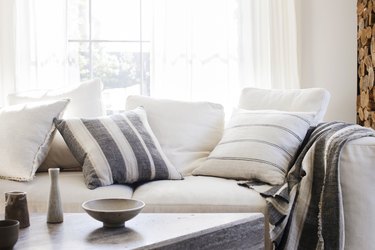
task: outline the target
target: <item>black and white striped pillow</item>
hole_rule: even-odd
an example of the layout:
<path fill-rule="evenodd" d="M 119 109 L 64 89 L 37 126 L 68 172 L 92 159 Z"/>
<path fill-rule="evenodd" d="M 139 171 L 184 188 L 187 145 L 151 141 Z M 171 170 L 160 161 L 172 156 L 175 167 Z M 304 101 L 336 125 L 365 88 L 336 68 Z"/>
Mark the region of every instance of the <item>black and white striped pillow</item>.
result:
<path fill-rule="evenodd" d="M 82 119 L 76 118 L 59 120 L 55 120 L 56 126 L 79 163 L 83 166 L 83 171 L 87 187 L 91 189 L 116 183 L 128 184 L 153 180 L 166 179 L 183 179 L 180 174 L 169 161 L 162 150 L 147 121 L 147 117 L 144 108 L 140 107 L 125 113 L 91 119 Z"/>
<path fill-rule="evenodd" d="M 311 112 L 287 112 L 268 110 L 249 111 L 247 110 L 240 110 L 233 115 L 225 130 L 223 137 L 219 143 L 211 153 L 206 161 L 198 168 L 194 170 L 193 175 L 205 175 L 222 177 L 241 180 L 258 180 L 275 185 L 284 183 L 286 174 L 291 163 L 307 132 L 313 121 L 315 114 Z"/>

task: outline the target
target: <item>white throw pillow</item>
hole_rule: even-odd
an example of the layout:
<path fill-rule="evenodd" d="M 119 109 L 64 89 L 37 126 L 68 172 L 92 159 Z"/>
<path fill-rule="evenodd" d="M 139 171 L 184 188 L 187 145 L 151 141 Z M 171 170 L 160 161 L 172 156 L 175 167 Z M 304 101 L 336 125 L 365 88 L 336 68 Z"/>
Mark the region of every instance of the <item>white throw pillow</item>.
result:
<path fill-rule="evenodd" d="M 295 112 L 312 112 L 316 113 L 312 124 L 316 124 L 322 121 L 327 109 L 330 98 L 330 94 L 327 90 L 319 88 L 297 89 L 267 89 L 245 88 L 242 91 L 238 107 L 242 109 L 253 110 L 277 110 Z"/>
<path fill-rule="evenodd" d="M 28 181 L 33 178 L 36 170 L 45 158 L 47 154 L 49 147 L 55 128 L 53 121 L 55 118 L 59 118 L 70 100 L 58 100 L 60 101 L 38 102 L 15 105 L 4 108 L 0 110 L 0 178 L 21 181 Z"/>
<path fill-rule="evenodd" d="M 135 109 L 119 114 L 88 119 L 81 119 L 77 118 L 58 120 L 55 121 L 56 126 L 64 138 L 72 152 L 83 167 L 83 173 L 85 178 L 85 182 L 88 188 L 93 189 L 102 186 L 110 185 L 114 183 L 121 184 L 129 184 L 148 181 L 166 179 L 182 179 L 181 175 L 173 166 L 163 152 L 147 121 L 147 117 L 143 108 L 139 107 Z"/>
<path fill-rule="evenodd" d="M 222 105 L 206 102 L 187 102 L 153 98 L 141 96 L 130 96 L 127 98 L 126 109 L 130 110 L 140 106 L 144 107 L 148 118 L 149 123 L 162 148 L 166 155 L 175 167 L 184 175 L 190 174 L 195 167 L 196 163 L 206 158 L 220 140 L 223 132 L 224 122 L 224 111 Z"/>
<path fill-rule="evenodd" d="M 98 79 L 83 82 L 77 85 L 57 90 L 35 90 L 11 94 L 7 98 L 9 104 L 11 105 L 29 102 L 52 100 L 58 100 L 66 98 L 70 99 L 71 101 L 64 113 L 64 118 L 80 117 L 85 118 L 96 117 L 104 115 L 104 112 L 101 93 L 103 88 L 101 81 Z M 80 164 L 76 160 L 65 143 L 60 134 L 57 132 L 52 142 L 51 148 L 45 160 L 37 171 L 45 171 L 49 168 L 57 168 L 67 169 L 80 167 Z"/>
<path fill-rule="evenodd" d="M 223 138 L 211 153 L 205 162 L 198 168 L 193 171 L 193 175 L 204 175 L 221 177 L 240 180 L 257 180 L 271 184 L 276 185 L 284 183 L 286 174 L 315 116 L 315 113 L 299 112 L 289 112 L 266 110 L 253 111 L 239 110 L 233 115 L 224 132 Z"/>

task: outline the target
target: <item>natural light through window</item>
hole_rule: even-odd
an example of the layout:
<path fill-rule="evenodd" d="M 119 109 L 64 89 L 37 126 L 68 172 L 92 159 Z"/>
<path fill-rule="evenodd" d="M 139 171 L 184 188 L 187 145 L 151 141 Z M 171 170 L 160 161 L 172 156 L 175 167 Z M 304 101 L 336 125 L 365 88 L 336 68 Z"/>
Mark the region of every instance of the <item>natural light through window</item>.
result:
<path fill-rule="evenodd" d="M 104 85 L 104 89 L 103 95 L 108 113 L 117 112 L 124 109 L 126 96 L 130 94 L 149 94 L 150 78 L 150 30 L 150 15 L 147 13 L 150 8 L 146 6 L 150 4 L 147 0 L 67 0 L 68 24 L 68 38 L 69 70 L 70 78 L 78 81 L 82 81 L 93 78 L 100 78 Z"/>
<path fill-rule="evenodd" d="M 209 101 L 223 104 L 228 110 L 235 106 L 241 89 L 246 86 L 270 88 L 298 87 L 297 58 L 294 48 L 296 43 L 295 29 L 289 26 L 289 21 L 283 24 L 278 21 L 289 16 L 288 12 L 270 12 L 270 3 L 266 1 L 226 0 L 67 0 L 68 31 L 69 79 L 73 82 L 82 81 L 93 78 L 100 78 L 104 84 L 104 96 L 106 107 L 109 113 L 124 110 L 126 97 L 131 94 L 149 95 L 153 97 L 192 101 Z"/>

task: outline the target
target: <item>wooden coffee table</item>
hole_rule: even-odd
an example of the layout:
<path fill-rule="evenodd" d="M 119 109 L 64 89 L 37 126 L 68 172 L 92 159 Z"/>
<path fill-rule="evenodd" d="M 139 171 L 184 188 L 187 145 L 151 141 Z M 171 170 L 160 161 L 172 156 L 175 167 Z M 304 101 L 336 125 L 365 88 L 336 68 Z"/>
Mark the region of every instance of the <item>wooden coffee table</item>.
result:
<path fill-rule="evenodd" d="M 19 239 L 14 249 L 138 249 L 264 249 L 264 218 L 262 214 L 256 213 L 182 214 L 176 213 L 172 214 L 142 213 L 126 223 L 125 228 L 110 229 L 102 227 L 102 223 L 93 219 L 85 213 L 64 214 L 64 222 L 60 224 L 46 224 L 46 214 L 30 214 L 30 227 L 20 230 Z"/>

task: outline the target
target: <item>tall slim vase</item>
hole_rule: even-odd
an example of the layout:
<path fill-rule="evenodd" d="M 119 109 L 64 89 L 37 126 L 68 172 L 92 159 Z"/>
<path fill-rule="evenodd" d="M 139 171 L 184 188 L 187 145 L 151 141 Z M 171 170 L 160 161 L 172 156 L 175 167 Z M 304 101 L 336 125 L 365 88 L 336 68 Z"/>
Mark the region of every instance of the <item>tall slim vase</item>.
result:
<path fill-rule="evenodd" d="M 59 173 L 60 169 L 58 168 L 49 168 L 50 184 L 50 190 L 48 206 L 47 217 L 47 223 L 59 223 L 63 222 L 63 213 L 61 200 L 59 188 Z"/>

